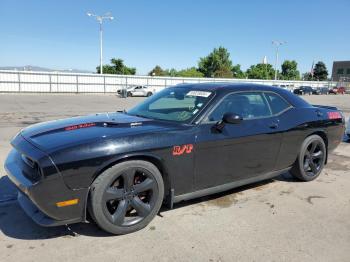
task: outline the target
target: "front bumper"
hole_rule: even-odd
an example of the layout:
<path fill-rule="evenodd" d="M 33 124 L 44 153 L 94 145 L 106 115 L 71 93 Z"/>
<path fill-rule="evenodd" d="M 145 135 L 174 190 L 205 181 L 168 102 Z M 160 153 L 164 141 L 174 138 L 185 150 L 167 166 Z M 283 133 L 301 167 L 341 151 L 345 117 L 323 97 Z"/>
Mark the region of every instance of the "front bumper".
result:
<path fill-rule="evenodd" d="M 41 151 L 34 147 L 24 139 L 20 137 L 17 137 L 14 143 L 17 148 L 12 149 L 5 162 L 5 168 L 8 174 L 9 179 L 14 183 L 19 190 L 18 197 L 18 202 L 28 216 L 32 218 L 37 224 L 44 226 L 55 226 L 75 223 L 85 221 L 86 200 L 88 192 L 88 189 L 71 190 L 65 184 L 60 174 L 51 175 L 47 177 L 43 176 L 39 181 L 34 182 L 29 179 L 28 172 L 26 165 L 23 161 L 21 155 L 25 154 L 29 156 L 33 156 L 44 155 Z M 55 203 L 77 198 L 79 199 L 78 204 L 72 206 L 58 207 Z"/>
<path fill-rule="evenodd" d="M 19 190 L 17 199 L 19 204 L 24 211 L 33 221 L 39 225 L 47 227 L 64 225 L 76 223 L 80 222 L 83 220 L 81 218 L 62 220 L 56 220 L 52 218 L 49 217 L 38 208 L 25 194 L 20 191 Z"/>

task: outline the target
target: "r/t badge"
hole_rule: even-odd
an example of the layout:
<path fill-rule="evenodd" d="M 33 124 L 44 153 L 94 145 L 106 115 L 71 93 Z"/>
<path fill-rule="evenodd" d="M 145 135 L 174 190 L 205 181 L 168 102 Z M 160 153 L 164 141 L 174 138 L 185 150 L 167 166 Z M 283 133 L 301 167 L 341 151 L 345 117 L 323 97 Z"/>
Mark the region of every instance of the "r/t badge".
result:
<path fill-rule="evenodd" d="M 175 146 L 173 148 L 173 155 L 176 156 L 182 155 L 185 154 L 190 154 L 192 152 L 193 148 L 193 144 L 185 144 L 187 145 Z"/>

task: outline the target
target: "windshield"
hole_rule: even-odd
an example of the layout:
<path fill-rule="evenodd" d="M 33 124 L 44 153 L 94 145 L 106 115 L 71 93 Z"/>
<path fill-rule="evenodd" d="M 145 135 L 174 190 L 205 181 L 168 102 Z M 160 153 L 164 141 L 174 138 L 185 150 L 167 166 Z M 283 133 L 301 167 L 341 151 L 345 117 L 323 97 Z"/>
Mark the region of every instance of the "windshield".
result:
<path fill-rule="evenodd" d="M 127 114 L 139 116 L 154 119 L 188 123 L 195 117 L 208 102 L 214 94 L 213 92 L 207 91 L 194 90 L 188 87 L 169 87 L 155 94 L 127 112 Z"/>

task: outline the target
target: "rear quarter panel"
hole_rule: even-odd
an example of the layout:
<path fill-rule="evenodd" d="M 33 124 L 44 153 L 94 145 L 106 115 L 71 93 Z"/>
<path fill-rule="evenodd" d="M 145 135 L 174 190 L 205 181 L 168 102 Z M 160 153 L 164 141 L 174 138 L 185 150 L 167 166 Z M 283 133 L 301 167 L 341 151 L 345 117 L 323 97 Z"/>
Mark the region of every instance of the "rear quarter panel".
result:
<path fill-rule="evenodd" d="M 333 150 L 340 144 L 344 131 L 344 124 L 341 119 L 333 120 L 328 119 L 327 112 L 330 110 L 313 107 L 308 107 L 306 108 L 294 108 L 286 112 L 280 116 L 280 128 L 283 135 L 280 152 L 276 166 L 276 169 L 281 169 L 292 165 L 298 156 L 301 146 L 305 138 L 313 134 L 325 134 L 328 152 Z"/>

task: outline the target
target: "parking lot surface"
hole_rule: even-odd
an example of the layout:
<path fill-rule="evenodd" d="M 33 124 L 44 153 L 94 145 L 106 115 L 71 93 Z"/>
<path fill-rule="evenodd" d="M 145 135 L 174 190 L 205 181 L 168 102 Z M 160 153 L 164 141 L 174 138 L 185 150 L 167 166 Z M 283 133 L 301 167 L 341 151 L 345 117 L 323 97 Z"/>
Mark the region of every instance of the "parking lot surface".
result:
<path fill-rule="evenodd" d="M 145 98 L 119 98 L 113 95 L 69 95 L 1 94 L 0 100 L 0 261 L 8 262 L 17 261 L 208 261 L 350 261 L 350 143 L 345 139 L 330 156 L 328 165 L 318 179 L 308 183 L 296 181 L 287 173 L 274 179 L 243 187 L 220 194 L 177 204 L 173 210 L 164 209 L 146 228 L 138 232 L 123 236 L 112 236 L 105 233 L 93 224 L 76 224 L 69 227 L 45 228 L 39 227 L 26 216 L 16 202 L 16 190 L 7 179 L 3 164 L 10 147 L 9 141 L 21 128 L 38 122 L 98 112 L 122 110 L 129 108 Z M 350 112 L 350 95 L 304 96 L 311 104 L 334 105 L 342 109 L 348 119 Z"/>

